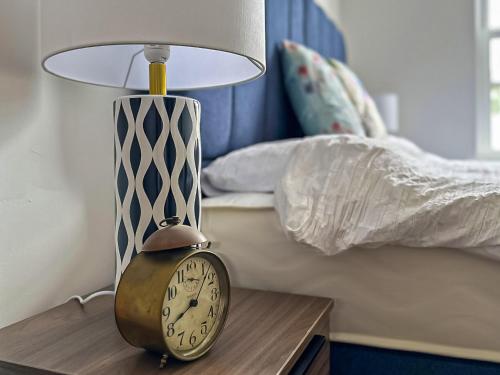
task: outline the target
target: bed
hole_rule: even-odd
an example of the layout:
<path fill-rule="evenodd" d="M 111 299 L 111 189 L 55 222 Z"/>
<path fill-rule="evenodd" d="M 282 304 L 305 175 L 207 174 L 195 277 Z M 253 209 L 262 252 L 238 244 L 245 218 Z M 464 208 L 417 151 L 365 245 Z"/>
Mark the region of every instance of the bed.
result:
<path fill-rule="evenodd" d="M 373 249 L 355 248 L 335 256 L 328 256 L 307 245 L 298 243 L 285 237 L 273 205 L 271 194 L 230 194 L 203 200 L 202 230 L 214 243 L 214 248 L 227 262 L 233 285 L 335 298 L 337 303 L 331 315 L 330 339 L 335 341 L 466 358 L 500 362 L 500 313 L 500 265 L 486 258 L 453 249 L 384 247 Z"/>
<path fill-rule="evenodd" d="M 287 239 L 281 230 L 269 195 L 231 195 L 203 200 L 202 229 L 214 242 L 215 248 L 228 264 L 233 285 L 331 297 L 338 301 L 331 320 L 331 339 L 335 341 L 438 354 L 449 356 L 500 362 L 500 292 L 500 263 L 460 251 L 440 248 L 410 248 L 384 247 L 373 249 L 356 249 L 331 257 L 324 256 L 310 247 Z M 208 165 L 216 158 L 234 150 L 261 142 L 303 136 L 284 90 L 277 47 L 284 38 L 309 45 L 324 55 L 346 61 L 346 52 L 342 34 L 311 0 L 273 0 L 266 3 L 267 74 L 256 82 L 232 88 L 184 93 L 202 102 L 202 141 L 203 165 Z"/>

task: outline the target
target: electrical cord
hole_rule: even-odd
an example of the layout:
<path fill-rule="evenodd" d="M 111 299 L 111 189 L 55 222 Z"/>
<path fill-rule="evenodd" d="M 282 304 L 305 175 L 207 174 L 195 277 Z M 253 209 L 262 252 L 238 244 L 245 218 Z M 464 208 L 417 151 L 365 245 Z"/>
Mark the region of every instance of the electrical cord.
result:
<path fill-rule="evenodd" d="M 84 305 L 93 299 L 102 296 L 108 295 L 115 296 L 115 291 L 100 291 L 98 292 L 92 293 L 92 294 L 84 298 L 78 295 L 74 295 L 66 299 L 65 303 L 69 302 L 69 301 L 74 299 L 78 301 L 80 305 Z"/>

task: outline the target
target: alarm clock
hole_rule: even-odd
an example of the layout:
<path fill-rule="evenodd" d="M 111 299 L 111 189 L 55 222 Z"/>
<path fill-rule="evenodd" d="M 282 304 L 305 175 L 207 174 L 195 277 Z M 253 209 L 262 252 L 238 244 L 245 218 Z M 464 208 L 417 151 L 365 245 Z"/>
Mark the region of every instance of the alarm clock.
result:
<path fill-rule="evenodd" d="M 190 361 L 201 357 L 210 350 L 221 333 L 227 317 L 230 298 L 230 283 L 227 270 L 221 259 L 209 249 L 211 244 L 202 233 L 193 227 L 180 224 L 179 218 L 173 217 L 160 222 L 161 228 L 150 236 L 143 245 L 142 252 L 135 256 L 124 272 L 117 288 L 115 300 L 115 317 L 118 330 L 128 343 L 163 355 L 163 363 L 168 356 L 184 361 Z"/>

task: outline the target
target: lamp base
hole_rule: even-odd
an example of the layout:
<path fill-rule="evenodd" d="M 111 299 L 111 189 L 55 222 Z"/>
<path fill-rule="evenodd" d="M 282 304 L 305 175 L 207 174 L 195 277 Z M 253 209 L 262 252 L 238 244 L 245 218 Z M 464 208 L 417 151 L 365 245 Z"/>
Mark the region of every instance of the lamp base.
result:
<path fill-rule="evenodd" d="M 190 98 L 172 96 L 138 95 L 121 97 L 114 102 L 115 142 L 115 190 L 116 218 L 115 227 L 116 267 L 115 290 L 123 272 L 131 260 L 142 248 L 144 242 L 150 234 L 159 229 L 159 224 L 165 217 L 178 216 L 184 224 L 199 228 L 201 215 L 200 169 L 201 163 L 200 124 L 200 102 Z"/>

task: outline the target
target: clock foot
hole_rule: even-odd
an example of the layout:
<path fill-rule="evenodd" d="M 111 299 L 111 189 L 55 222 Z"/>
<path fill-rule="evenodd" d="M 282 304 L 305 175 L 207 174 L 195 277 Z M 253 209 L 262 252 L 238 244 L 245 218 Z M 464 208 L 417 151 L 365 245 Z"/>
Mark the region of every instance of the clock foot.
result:
<path fill-rule="evenodd" d="M 168 357 L 168 355 L 167 354 L 163 354 L 160 360 L 160 363 L 159 368 L 161 369 L 165 368 L 167 363 Z"/>

